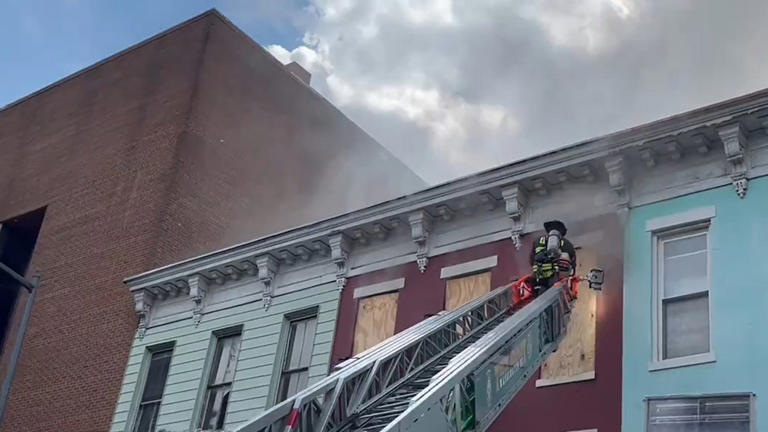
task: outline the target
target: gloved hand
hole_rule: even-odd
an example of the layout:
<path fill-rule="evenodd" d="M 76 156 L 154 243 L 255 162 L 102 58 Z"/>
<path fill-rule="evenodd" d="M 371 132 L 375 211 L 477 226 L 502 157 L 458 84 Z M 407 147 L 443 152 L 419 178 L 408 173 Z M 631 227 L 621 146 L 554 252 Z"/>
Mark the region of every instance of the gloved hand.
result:
<path fill-rule="evenodd" d="M 534 255 L 534 262 L 538 264 L 541 264 L 549 262 L 549 258 L 547 253 L 545 252 L 541 252 Z"/>

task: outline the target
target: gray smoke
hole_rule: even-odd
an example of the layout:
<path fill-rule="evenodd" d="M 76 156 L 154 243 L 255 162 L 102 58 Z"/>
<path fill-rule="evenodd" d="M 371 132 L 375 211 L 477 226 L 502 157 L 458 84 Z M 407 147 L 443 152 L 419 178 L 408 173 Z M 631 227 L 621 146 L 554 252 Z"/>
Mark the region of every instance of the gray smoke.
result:
<path fill-rule="evenodd" d="M 768 81 L 768 57 L 766 53 L 768 2 L 756 0 L 729 2 L 714 0 L 653 1 L 649 0 L 549 0 L 501 1 L 401 0 L 383 1 L 315 0 L 301 12 L 306 33 L 302 45 L 290 52 L 279 46 L 268 47 L 283 63 L 294 59 L 312 72 L 313 86 L 426 180 L 435 183 L 521 158 L 762 88 Z"/>

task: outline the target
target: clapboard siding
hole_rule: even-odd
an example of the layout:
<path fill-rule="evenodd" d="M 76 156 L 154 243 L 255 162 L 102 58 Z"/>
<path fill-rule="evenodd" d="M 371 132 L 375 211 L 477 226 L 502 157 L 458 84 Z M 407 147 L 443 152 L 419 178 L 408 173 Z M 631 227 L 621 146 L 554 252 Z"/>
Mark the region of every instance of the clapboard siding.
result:
<path fill-rule="evenodd" d="M 266 312 L 260 300 L 205 314 L 196 328 L 190 317 L 149 328 L 143 340 L 136 339 L 127 361 L 122 387 L 114 414 L 111 430 L 115 432 L 130 430 L 129 420 L 134 410 L 135 393 L 143 376 L 148 348 L 173 341 L 174 349 L 157 424 L 157 430 L 185 431 L 196 426 L 196 409 L 204 391 L 204 381 L 209 353 L 214 341 L 214 332 L 242 325 L 242 339 L 225 428 L 231 429 L 263 411 L 274 391 L 276 372 L 280 362 L 277 356 L 286 314 L 314 307 L 318 307 L 318 319 L 309 374 L 311 384 L 327 374 L 337 311 L 339 294 L 334 282 L 277 296 Z"/>

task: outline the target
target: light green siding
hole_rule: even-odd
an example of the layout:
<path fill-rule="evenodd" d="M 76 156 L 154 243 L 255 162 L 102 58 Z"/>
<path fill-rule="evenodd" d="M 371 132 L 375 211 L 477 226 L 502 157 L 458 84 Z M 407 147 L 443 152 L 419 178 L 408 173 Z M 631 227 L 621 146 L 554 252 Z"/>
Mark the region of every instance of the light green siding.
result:
<path fill-rule="evenodd" d="M 269 398 L 274 392 L 276 370 L 280 365 L 278 355 L 286 314 L 314 307 L 318 307 L 318 319 L 310 371 L 310 384 L 327 375 L 339 298 L 339 293 L 334 282 L 275 297 L 270 308 L 266 312 L 260 300 L 205 314 L 200 324 L 195 328 L 191 316 L 191 299 L 189 318 L 149 328 L 143 340 L 135 339 L 127 365 L 111 428 L 113 432 L 130 431 L 130 419 L 135 415 L 136 393 L 144 373 L 143 367 L 148 347 L 170 342 L 175 342 L 169 373 L 159 413 L 157 429 L 175 432 L 194 430 L 197 424 L 198 405 L 204 391 L 203 380 L 215 331 L 241 325 L 243 329 L 241 347 L 226 419 L 225 429 L 232 429 L 265 409 Z"/>

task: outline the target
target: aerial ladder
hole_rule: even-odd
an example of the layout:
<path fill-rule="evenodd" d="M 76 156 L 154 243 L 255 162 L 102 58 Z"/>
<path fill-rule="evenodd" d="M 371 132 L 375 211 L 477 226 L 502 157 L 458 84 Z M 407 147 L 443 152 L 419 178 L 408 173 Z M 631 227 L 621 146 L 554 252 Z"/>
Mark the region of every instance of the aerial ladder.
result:
<path fill-rule="evenodd" d="M 563 278 L 534 298 L 531 275 L 501 287 L 450 312 L 442 312 L 423 321 L 336 366 L 328 376 L 238 427 L 235 432 L 326 432 L 485 431 L 565 336 L 572 302 L 577 297 L 579 281 L 586 281 L 592 289 L 600 289 L 603 281 L 602 269 L 592 269 L 586 277 L 572 276 Z"/>

